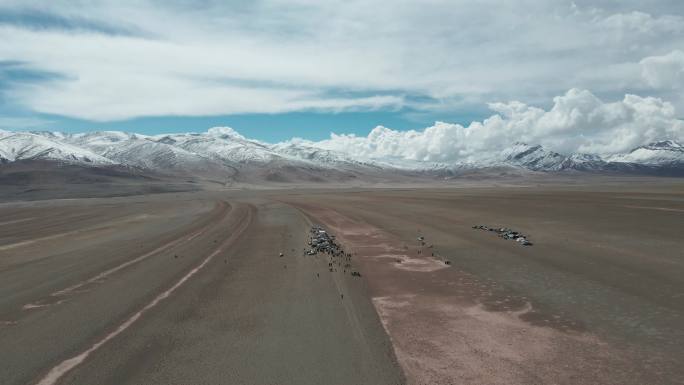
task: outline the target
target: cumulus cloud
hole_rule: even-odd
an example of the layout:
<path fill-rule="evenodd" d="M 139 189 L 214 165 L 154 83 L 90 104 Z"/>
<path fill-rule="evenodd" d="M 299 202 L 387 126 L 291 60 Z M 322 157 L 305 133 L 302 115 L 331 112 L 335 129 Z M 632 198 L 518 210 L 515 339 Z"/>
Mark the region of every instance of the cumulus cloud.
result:
<path fill-rule="evenodd" d="M 213 127 L 208 129 L 207 133 L 212 136 L 216 136 L 220 137 L 225 136 L 240 139 L 244 139 L 246 138 L 231 127 L 225 126 L 219 127 Z"/>
<path fill-rule="evenodd" d="M 474 122 L 467 126 L 442 122 L 438 122 L 423 130 L 397 131 L 379 125 L 366 136 L 332 134 L 330 139 L 308 144 L 364 158 L 394 158 L 434 162 L 459 162 L 475 161 L 483 156 L 488 156 L 519 141 L 542 145 L 550 149 L 563 153 L 579 152 L 605 155 L 627 151 L 637 146 L 654 141 L 668 139 L 684 141 L 684 121 L 676 119 L 674 107 L 669 103 L 653 97 L 643 97 L 628 94 L 620 101 L 604 102 L 587 90 L 571 89 L 564 94 L 554 98 L 552 107 L 547 110 L 516 101 L 504 103 L 491 103 L 490 108 L 497 113 L 480 122 Z"/>
<path fill-rule="evenodd" d="M 375 0 L 338 2 L 265 0 L 250 2 L 201 1 L 201 6 L 185 1 L 97 1 L 91 2 L 8 0 L 0 4 L 0 61 L 16 62 L 59 77 L 18 82 L 0 89 L 4 97 L 28 110 L 94 120 L 116 120 L 142 116 L 265 113 L 310 110 L 337 111 L 410 107 L 419 111 L 467 111 L 493 100 L 521 100 L 527 103 L 542 103 L 572 87 L 591 89 L 599 96 L 611 98 L 642 91 L 647 84 L 651 96 L 664 97 L 670 92 L 667 82 L 641 70 L 642 60 L 684 47 L 684 22 L 677 2 L 595 1 L 558 2 L 527 0 L 522 2 L 437 0 L 428 2 L 397 0 L 389 8 L 386 1 Z M 684 100 L 673 100 L 681 110 Z"/>

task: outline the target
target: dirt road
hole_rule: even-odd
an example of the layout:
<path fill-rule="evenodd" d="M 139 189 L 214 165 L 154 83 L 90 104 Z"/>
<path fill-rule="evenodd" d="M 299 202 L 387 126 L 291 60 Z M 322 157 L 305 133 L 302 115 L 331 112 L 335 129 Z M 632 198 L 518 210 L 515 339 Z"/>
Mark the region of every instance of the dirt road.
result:
<path fill-rule="evenodd" d="M 8 204 L 1 207 L 5 224 L 0 245 L 0 377 L 2 384 L 217 384 L 230 383 L 295 384 L 404 383 L 388 340 L 363 286 L 330 279 L 325 261 L 303 256 L 308 224 L 300 212 L 288 206 L 261 199 L 193 194 L 66 201 L 62 200 Z"/>

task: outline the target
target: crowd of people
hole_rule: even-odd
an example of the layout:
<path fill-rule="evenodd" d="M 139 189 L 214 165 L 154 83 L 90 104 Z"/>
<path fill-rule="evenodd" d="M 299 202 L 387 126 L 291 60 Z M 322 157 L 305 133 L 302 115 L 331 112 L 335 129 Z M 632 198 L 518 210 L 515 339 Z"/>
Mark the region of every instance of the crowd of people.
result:
<path fill-rule="evenodd" d="M 316 255 L 320 254 L 327 255 L 329 259 L 328 266 L 330 272 L 336 272 L 340 270 L 345 274 L 348 272 L 355 277 L 359 277 L 362 275 L 357 271 L 353 271 L 351 262 L 352 254 L 344 250 L 340 244 L 335 241 L 335 236 L 330 234 L 320 226 L 313 225 L 310 231 L 310 238 L 308 244 L 311 248 L 305 251 L 305 255 Z"/>
<path fill-rule="evenodd" d="M 533 245 L 531 241 L 529 241 L 528 237 L 517 231 L 515 231 L 509 228 L 497 228 L 489 227 L 485 225 L 475 225 L 471 228 L 489 231 L 497 233 L 501 238 L 508 240 L 513 240 L 519 243 L 524 246 L 531 246 Z"/>

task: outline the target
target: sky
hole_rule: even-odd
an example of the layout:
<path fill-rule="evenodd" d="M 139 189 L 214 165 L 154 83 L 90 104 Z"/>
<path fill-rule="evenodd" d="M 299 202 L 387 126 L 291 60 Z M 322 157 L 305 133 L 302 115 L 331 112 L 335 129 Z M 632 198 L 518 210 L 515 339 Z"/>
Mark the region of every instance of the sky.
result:
<path fill-rule="evenodd" d="M 521 140 L 542 143 L 560 151 L 617 152 L 646 141 L 684 138 L 684 2 L 677 0 L 625 0 L 415 1 L 324 1 L 302 0 L 231 1 L 189 0 L 163 1 L 64 1 L 0 0 L 0 129 L 67 131 L 119 130 L 151 134 L 171 132 L 205 131 L 212 126 L 229 126 L 248 137 L 272 143 L 299 138 L 344 151 L 382 151 L 429 159 L 499 148 L 508 142 Z"/>

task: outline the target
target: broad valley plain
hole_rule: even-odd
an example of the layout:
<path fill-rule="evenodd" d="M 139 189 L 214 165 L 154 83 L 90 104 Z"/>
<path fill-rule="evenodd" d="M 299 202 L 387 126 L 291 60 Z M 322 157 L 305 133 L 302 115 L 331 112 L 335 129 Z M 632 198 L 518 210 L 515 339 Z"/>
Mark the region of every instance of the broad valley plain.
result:
<path fill-rule="evenodd" d="M 0 385 L 684 385 L 684 0 L 430 0 L 317 0 L 0 0 Z"/>
<path fill-rule="evenodd" d="M 684 246 L 684 181 L 677 178 L 639 177 L 585 178 L 567 180 L 552 178 L 503 183 L 491 180 L 416 187 L 316 187 L 252 189 L 156 185 L 154 191 L 132 187 L 61 185 L 74 199 L 48 188 L 25 195 L 6 191 L 0 207 L 0 383 L 5 384 L 494 384 L 672 384 L 684 382 Z M 532 243 L 527 246 L 499 234 L 502 227 L 523 235 Z M 336 247 L 316 249 L 321 233 Z"/>

